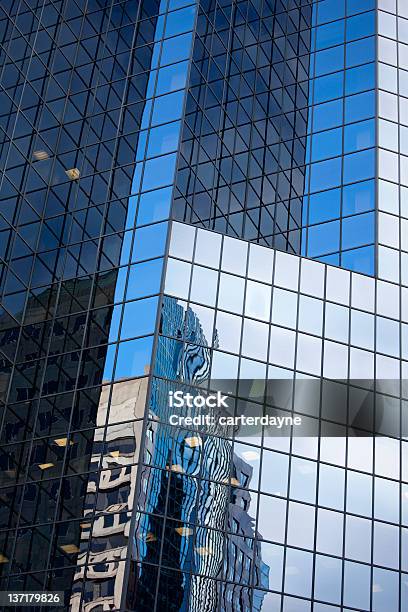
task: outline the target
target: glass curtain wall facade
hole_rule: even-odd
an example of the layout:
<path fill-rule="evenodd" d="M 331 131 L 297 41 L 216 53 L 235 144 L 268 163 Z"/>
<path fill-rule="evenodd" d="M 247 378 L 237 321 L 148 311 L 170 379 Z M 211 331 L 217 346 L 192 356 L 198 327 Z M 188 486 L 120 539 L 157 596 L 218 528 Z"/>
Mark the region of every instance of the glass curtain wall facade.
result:
<path fill-rule="evenodd" d="M 1 78 L 1 271 L 0 590 L 64 590 L 65 608 L 75 611 L 123 610 L 327 612 L 408 612 L 408 448 L 405 385 L 408 360 L 408 267 L 405 148 L 408 13 L 403 0 L 241 0 L 124 0 L 5 0 L 0 8 Z M 293 392 L 281 410 L 302 412 L 309 436 L 272 437 L 265 431 L 249 436 L 238 430 L 201 432 L 169 423 L 168 392 L 176 385 L 203 386 L 210 380 L 291 381 Z M 349 397 L 358 396 L 373 425 L 356 437 Z M 329 381 L 335 388 L 344 413 L 340 424 L 324 400 Z M 305 379 L 319 388 L 318 401 L 308 402 L 298 390 Z M 252 403 L 253 414 L 262 414 L 264 404 Z M 376 405 L 380 393 L 387 417 Z"/>

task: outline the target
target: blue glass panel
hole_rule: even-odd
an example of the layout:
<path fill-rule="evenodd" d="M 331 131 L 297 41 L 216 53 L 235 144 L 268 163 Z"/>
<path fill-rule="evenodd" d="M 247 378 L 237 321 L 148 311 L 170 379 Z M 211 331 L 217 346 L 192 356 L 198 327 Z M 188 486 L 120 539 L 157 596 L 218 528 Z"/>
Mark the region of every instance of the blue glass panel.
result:
<path fill-rule="evenodd" d="M 175 63 L 189 58 L 192 40 L 192 33 L 188 33 L 172 38 L 163 41 L 161 59 L 160 64 L 163 65 Z"/>
<path fill-rule="evenodd" d="M 114 362 L 116 351 L 116 344 L 114 344 L 109 346 L 106 354 L 105 361 L 104 370 L 102 379 L 104 383 L 105 382 L 112 380 Z"/>
<path fill-rule="evenodd" d="M 177 149 L 180 132 L 180 122 L 178 121 L 167 124 L 151 129 L 149 135 L 149 141 L 147 151 L 147 156 L 150 157 L 167 153 Z"/>
<path fill-rule="evenodd" d="M 338 221 L 325 223 L 309 227 L 308 236 L 308 255 L 311 257 L 321 256 L 339 250 L 340 244 L 340 222 Z"/>
<path fill-rule="evenodd" d="M 315 58 L 314 72 L 314 76 L 319 76 L 340 70 L 344 69 L 344 50 L 343 46 L 338 46 L 316 53 Z"/>
<path fill-rule="evenodd" d="M 341 181 L 341 158 L 335 158 L 335 159 L 313 164 L 311 168 L 311 172 L 310 191 L 318 191 L 339 185 Z"/>
<path fill-rule="evenodd" d="M 317 131 L 341 125 L 343 114 L 343 100 L 334 100 L 336 101 L 327 102 L 314 107 L 313 118 L 313 127 L 314 131 Z"/>
<path fill-rule="evenodd" d="M 370 12 L 361 14 L 350 18 L 346 20 L 346 40 L 348 41 L 361 38 L 375 34 L 375 11 Z"/>
<path fill-rule="evenodd" d="M 363 122 L 360 122 L 345 126 L 344 135 L 344 152 L 348 153 L 375 146 L 375 120 L 371 119 Z"/>
<path fill-rule="evenodd" d="M 161 96 L 155 99 L 152 118 L 152 125 L 169 122 L 180 118 L 183 110 L 184 90 L 182 90 Z"/>
<path fill-rule="evenodd" d="M 160 287 L 163 264 L 163 259 L 154 260 L 130 266 L 129 273 L 127 290 L 125 299 L 130 300 L 149 295 L 152 295 L 160 291 Z"/>
<path fill-rule="evenodd" d="M 335 189 L 311 195 L 309 201 L 309 223 L 313 224 L 338 218 L 340 215 L 341 193 L 341 189 Z"/>
<path fill-rule="evenodd" d="M 342 248 L 346 249 L 369 244 L 374 242 L 375 217 L 373 212 L 345 218 L 342 223 Z"/>
<path fill-rule="evenodd" d="M 165 35 L 167 37 L 179 34 L 193 29 L 196 10 L 195 6 L 191 6 L 181 10 L 169 13 L 167 17 Z"/>
<path fill-rule="evenodd" d="M 345 87 L 346 95 L 354 94 L 366 90 L 371 89 L 375 87 L 375 63 L 371 63 L 369 64 L 346 70 L 346 83 Z"/>
<path fill-rule="evenodd" d="M 399 610 L 399 573 L 379 568 L 374 568 L 373 579 L 373 583 L 378 587 L 373 592 L 373 612 L 378 612 L 395 610 Z"/>
<path fill-rule="evenodd" d="M 176 162 L 176 153 L 146 161 L 145 166 L 145 172 L 143 178 L 143 185 L 142 183 L 143 190 L 147 190 L 172 184 L 174 179 L 175 166 Z"/>
<path fill-rule="evenodd" d="M 344 571 L 344 604 L 351 607 L 364 610 L 370 609 L 370 581 L 371 567 L 357 563 L 346 561 Z"/>
<path fill-rule="evenodd" d="M 348 68 L 362 64 L 366 64 L 375 60 L 375 38 L 373 37 L 363 39 L 346 44 L 346 67 Z"/>
<path fill-rule="evenodd" d="M 344 183 L 353 182 L 370 178 L 374 176 L 375 172 L 375 149 L 369 149 L 369 150 L 344 156 Z"/>
<path fill-rule="evenodd" d="M 375 95 L 373 91 L 369 91 L 361 94 L 346 97 L 345 104 L 345 119 L 346 123 L 357 121 L 372 117 L 375 115 Z"/>
<path fill-rule="evenodd" d="M 348 16 L 366 11 L 373 10 L 376 8 L 376 0 L 347 0 L 347 16 Z"/>
<path fill-rule="evenodd" d="M 188 62 L 182 62 L 177 64 L 165 67 L 160 69 L 158 76 L 156 91 L 156 95 L 158 95 L 181 89 L 185 87 L 188 68 Z"/>
<path fill-rule="evenodd" d="M 115 380 L 137 376 L 142 376 L 148 373 L 150 366 L 153 341 L 153 337 L 151 335 L 150 337 L 142 338 L 135 340 L 128 341 L 120 343 L 118 353 L 115 371 Z"/>
<path fill-rule="evenodd" d="M 342 569 L 342 560 L 320 555 L 316 555 L 316 561 L 315 574 L 316 578 L 315 591 L 314 596 L 318 599 L 333 603 L 340 603 L 341 595 Z"/>
<path fill-rule="evenodd" d="M 336 45 L 344 42 L 344 20 L 336 21 L 319 27 L 315 29 L 316 35 L 316 40 L 315 47 L 317 50 Z"/>
<path fill-rule="evenodd" d="M 152 298 L 148 299 L 143 299 L 125 304 L 121 330 L 121 339 L 123 339 L 150 334 L 154 332 L 157 312 L 158 298 Z"/>
<path fill-rule="evenodd" d="M 121 305 L 114 307 L 111 320 L 109 331 L 109 342 L 116 342 L 118 338 L 118 335 L 120 323 L 122 309 Z"/>
<path fill-rule="evenodd" d="M 336 98 L 341 97 L 343 92 L 343 88 L 344 72 L 340 72 L 335 74 L 317 78 L 314 81 L 314 102 L 317 103 L 327 101 Z"/>
<path fill-rule="evenodd" d="M 345 0 L 324 0 L 318 3 L 318 12 L 317 23 L 320 24 L 329 21 L 333 21 L 341 18 L 345 16 Z"/>
<path fill-rule="evenodd" d="M 139 205 L 137 217 L 137 224 L 138 226 L 166 219 L 169 215 L 172 192 L 172 187 L 166 187 L 168 188 L 158 189 L 142 194 L 139 201 Z"/>
<path fill-rule="evenodd" d="M 343 215 L 345 216 L 374 209 L 375 203 L 375 185 L 373 180 L 364 182 L 344 187 L 343 194 Z"/>
<path fill-rule="evenodd" d="M 342 151 L 342 129 L 338 127 L 338 129 L 322 132 L 312 136 L 312 161 L 316 161 L 341 155 Z"/>
<path fill-rule="evenodd" d="M 375 269 L 375 252 L 374 245 L 370 247 L 363 247 L 342 253 L 341 258 L 341 265 L 346 269 L 369 275 L 374 275 Z"/>
<path fill-rule="evenodd" d="M 132 257 L 134 261 L 139 261 L 163 255 L 166 241 L 168 225 L 166 222 L 140 228 L 135 231 L 135 236 Z"/>

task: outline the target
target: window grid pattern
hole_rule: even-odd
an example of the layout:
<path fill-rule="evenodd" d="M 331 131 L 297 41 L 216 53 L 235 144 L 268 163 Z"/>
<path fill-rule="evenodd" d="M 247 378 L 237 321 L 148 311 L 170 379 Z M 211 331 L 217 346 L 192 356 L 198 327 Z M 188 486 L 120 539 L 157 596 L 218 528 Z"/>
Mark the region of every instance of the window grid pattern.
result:
<path fill-rule="evenodd" d="M 312 8 L 310 1 L 290 3 L 266 1 L 257 3 L 246 0 L 234 4 L 227 0 L 222 2 L 200 3 L 192 61 L 192 66 L 173 211 L 175 218 L 292 252 L 300 252 L 301 205 L 304 188 L 306 144 L 309 58 Z"/>
<path fill-rule="evenodd" d="M 324 1 L 313 4 L 313 32 L 311 50 L 309 109 L 307 155 L 308 166 L 303 207 L 303 231 L 302 254 L 322 261 L 374 276 L 375 266 L 376 189 L 374 179 L 376 175 L 376 106 L 375 102 L 376 72 L 376 19 L 375 2 L 342 2 L 332 3 Z"/>
<path fill-rule="evenodd" d="M 194 598 L 196 576 L 203 572 L 217 593 L 219 607 L 239 592 L 249 594 L 253 606 L 271 605 L 276 610 L 309 609 L 311 600 L 318 609 L 405 610 L 407 569 L 407 444 L 403 436 L 406 390 L 398 381 L 405 376 L 406 363 L 399 339 L 407 320 L 405 305 L 399 313 L 400 295 L 406 295 L 406 288 L 213 233 L 174 222 L 167 269 L 162 319 L 155 374 L 165 402 L 171 379 L 191 382 L 191 375 L 161 368 L 160 350 L 177 357 L 177 363 L 203 345 L 212 379 L 310 377 L 349 380 L 360 386 L 372 377 L 383 382 L 382 393 L 387 394 L 387 409 L 395 411 L 395 428 L 384 437 L 345 437 L 330 437 L 330 429 L 319 432 L 319 415 L 308 414 L 317 434 L 309 439 L 235 436 L 218 441 L 216 467 L 209 462 L 212 436 L 203 436 L 200 445 L 189 447 L 196 431 L 157 422 L 159 401 L 151 401 L 153 435 L 166 440 L 166 452 L 145 455 L 146 473 L 158 482 L 181 479 L 190 504 L 174 502 L 174 489 L 168 484 L 166 508 L 146 499 L 144 524 L 157 525 L 155 517 L 166 515 L 165 524 L 153 534 L 161 541 L 160 563 L 165 576 L 171 571 L 191 592 L 190 606 Z M 214 495 L 228 487 L 233 500 L 225 504 L 228 520 L 222 529 L 218 525 L 217 509 L 193 513 L 194 502 L 201 508 L 200 487 L 211 485 Z M 226 551 L 237 536 L 253 542 L 251 579 L 241 571 L 240 560 L 232 567 Z M 205 520 L 211 522 L 213 549 L 204 573 L 194 561 L 202 548 L 199 537 Z M 249 535 L 242 520 L 234 522 L 234 504 L 249 492 L 244 514 L 256 519 Z M 174 549 L 174 531 L 181 531 L 186 542 L 177 544 L 183 578 L 173 570 L 169 551 Z M 382 343 L 385 334 L 378 329 L 387 324 L 398 330 L 386 348 Z M 225 460 L 222 453 L 229 447 L 232 454 Z M 227 586 L 217 581 L 221 570 Z M 140 553 L 141 566 L 150 562 Z M 247 323 L 251 323 L 249 339 L 245 333 Z M 194 283 L 197 269 L 201 283 Z M 217 531 L 224 533 L 221 543 Z M 302 311 L 309 307 L 307 318 Z"/>
<path fill-rule="evenodd" d="M 2 152 L 4 164 L 1 203 L 3 309 L 1 314 L 2 394 L 1 464 L 0 572 L 2 589 L 63 590 L 71 610 L 81 610 L 88 605 L 102 605 L 119 610 L 126 591 L 128 547 L 139 450 L 167 231 L 174 171 L 195 16 L 195 4 L 180 0 L 160 2 L 61 3 L 58 10 L 48 2 L 44 8 L 6 3 L 0 8 L 0 28 L 4 50 L 2 71 Z M 121 384 L 104 384 L 141 376 Z"/>

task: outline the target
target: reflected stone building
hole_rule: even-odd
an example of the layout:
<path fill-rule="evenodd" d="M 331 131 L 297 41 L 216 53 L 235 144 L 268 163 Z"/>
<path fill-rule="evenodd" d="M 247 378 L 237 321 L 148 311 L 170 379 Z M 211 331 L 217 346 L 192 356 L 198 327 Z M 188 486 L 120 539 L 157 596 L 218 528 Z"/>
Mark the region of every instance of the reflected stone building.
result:
<path fill-rule="evenodd" d="M 3 0 L 0 7 L 0 234 L 0 591 L 64 591 L 64 609 L 75 611 L 160 612 L 408 612 L 408 448 L 407 444 L 408 284 L 408 13 L 405 0 L 65 0 L 40 4 Z M 304 428 L 278 435 L 270 428 L 200 427 L 170 418 L 197 414 L 169 406 L 169 390 L 206 394 L 215 385 L 227 389 L 236 414 L 267 414 L 272 396 L 274 414 L 301 415 Z"/>

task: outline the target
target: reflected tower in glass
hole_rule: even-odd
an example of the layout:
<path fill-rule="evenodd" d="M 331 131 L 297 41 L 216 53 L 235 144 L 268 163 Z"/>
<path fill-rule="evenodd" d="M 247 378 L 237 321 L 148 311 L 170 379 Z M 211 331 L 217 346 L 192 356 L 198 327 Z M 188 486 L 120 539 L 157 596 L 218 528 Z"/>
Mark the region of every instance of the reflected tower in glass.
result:
<path fill-rule="evenodd" d="M 408 361 L 408 126 L 408 11 L 405 0 L 328 0 L 4 0 L 0 7 L 0 232 L 0 354 L 0 591 L 64 591 L 64 608 L 76 612 L 123 611 L 408 612 L 408 470 L 406 373 Z M 169 392 L 175 388 L 197 392 L 211 381 L 223 381 L 254 415 L 264 414 L 256 390 L 271 385 L 282 414 L 302 414 L 305 435 L 271 435 L 270 430 L 183 426 L 170 420 Z"/>

